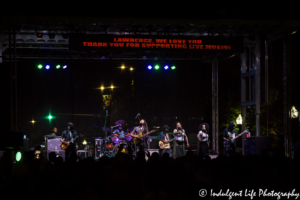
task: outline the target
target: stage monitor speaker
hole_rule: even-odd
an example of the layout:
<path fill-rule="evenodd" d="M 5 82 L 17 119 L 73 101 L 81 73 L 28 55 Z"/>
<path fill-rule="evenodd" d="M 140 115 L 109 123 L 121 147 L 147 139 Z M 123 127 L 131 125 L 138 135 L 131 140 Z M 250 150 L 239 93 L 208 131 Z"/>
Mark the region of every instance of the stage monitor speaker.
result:
<path fill-rule="evenodd" d="M 250 154 L 257 155 L 261 155 L 262 151 L 264 151 L 264 149 L 271 149 L 271 138 L 266 136 L 261 136 L 257 137 L 252 137 L 244 138 L 244 155 L 248 155 Z"/>
<path fill-rule="evenodd" d="M 160 154 L 159 149 L 146 149 L 146 151 L 149 151 L 150 155 L 150 156 L 155 152 L 157 152 L 159 155 L 159 152 Z M 145 159 L 148 160 L 148 158 L 145 153 Z"/>
<path fill-rule="evenodd" d="M 77 155 L 82 161 L 83 159 L 88 157 L 88 152 L 83 150 L 79 150 L 77 151 Z"/>
<path fill-rule="evenodd" d="M 56 153 L 56 157 L 62 157 L 64 162 L 65 162 L 65 151 L 64 150 L 54 151 L 51 150 L 47 151 L 47 158 L 49 161 L 49 153 L 54 152 Z"/>

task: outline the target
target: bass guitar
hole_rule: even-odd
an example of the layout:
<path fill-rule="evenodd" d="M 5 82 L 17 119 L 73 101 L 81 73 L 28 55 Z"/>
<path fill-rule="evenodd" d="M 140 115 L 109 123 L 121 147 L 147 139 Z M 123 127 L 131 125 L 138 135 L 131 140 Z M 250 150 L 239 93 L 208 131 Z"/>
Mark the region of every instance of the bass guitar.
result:
<path fill-rule="evenodd" d="M 134 144 L 136 144 L 142 141 L 143 141 L 143 137 L 151 133 L 156 131 L 157 130 L 153 130 L 145 134 L 140 133 L 136 135 L 133 135 L 133 140 Z"/>
<path fill-rule="evenodd" d="M 226 139 L 229 141 L 224 141 L 223 143 L 225 148 L 226 146 L 227 148 L 231 146 L 233 143 L 234 145 L 235 140 L 244 134 L 249 132 L 248 128 L 247 130 L 244 131 L 236 136 L 237 137 Z"/>
<path fill-rule="evenodd" d="M 172 139 L 166 142 L 160 141 L 159 140 L 159 145 L 160 149 L 163 149 L 170 144 L 167 144 L 175 140 L 175 139 L 176 138 Z"/>

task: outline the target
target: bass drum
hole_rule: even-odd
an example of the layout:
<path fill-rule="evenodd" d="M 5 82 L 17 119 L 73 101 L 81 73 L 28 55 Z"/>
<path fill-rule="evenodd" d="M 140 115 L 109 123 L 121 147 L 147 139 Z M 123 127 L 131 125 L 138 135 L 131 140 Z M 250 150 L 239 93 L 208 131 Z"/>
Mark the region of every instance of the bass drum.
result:
<path fill-rule="evenodd" d="M 122 151 L 121 149 L 121 153 L 125 153 L 128 154 L 128 150 L 127 143 L 123 142 L 125 143 L 120 143 L 120 144 L 115 146 L 113 151 L 115 155 L 116 155 L 121 145 L 124 145 Z"/>

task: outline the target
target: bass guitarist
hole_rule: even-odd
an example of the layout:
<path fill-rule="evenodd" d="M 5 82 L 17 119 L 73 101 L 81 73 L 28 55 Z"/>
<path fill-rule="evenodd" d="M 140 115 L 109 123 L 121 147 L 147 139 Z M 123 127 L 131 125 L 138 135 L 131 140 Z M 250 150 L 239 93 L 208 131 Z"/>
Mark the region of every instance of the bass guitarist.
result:
<path fill-rule="evenodd" d="M 69 122 L 68 125 L 68 130 L 63 131 L 63 132 L 61 136 L 60 140 L 63 144 L 68 145 L 69 143 L 69 145 L 65 151 L 66 160 L 70 159 L 69 158 L 69 157 L 76 158 L 76 143 L 77 133 L 74 129 L 73 123 L 71 122 Z"/>
<path fill-rule="evenodd" d="M 163 127 L 163 131 L 160 134 L 160 141 L 164 143 L 165 144 L 164 148 L 160 151 L 161 157 L 164 153 L 168 153 L 170 158 L 171 156 L 172 158 L 172 151 L 170 143 L 172 141 L 170 136 L 172 136 L 167 132 L 169 132 L 169 128 L 168 125 L 164 125 Z"/>
<path fill-rule="evenodd" d="M 146 142 L 148 138 L 148 136 L 144 136 L 146 137 L 144 138 L 139 137 L 139 136 L 141 132 L 143 136 L 144 135 L 147 134 L 149 129 L 148 128 L 147 122 L 143 119 L 141 119 L 140 122 L 140 126 L 135 127 L 132 131 L 131 134 L 134 140 L 136 138 L 140 140 L 136 143 L 135 149 L 135 153 L 137 156 L 137 149 L 138 147 L 139 151 L 144 151 L 146 146 Z"/>
<path fill-rule="evenodd" d="M 230 140 L 235 138 L 237 135 L 237 133 L 235 127 L 235 123 L 232 121 L 231 121 L 228 126 L 228 128 L 224 129 L 223 134 L 223 143 L 226 150 L 228 156 L 230 156 L 234 153 L 235 153 L 236 146 L 236 142 L 234 140 L 234 143 L 230 143 Z"/>

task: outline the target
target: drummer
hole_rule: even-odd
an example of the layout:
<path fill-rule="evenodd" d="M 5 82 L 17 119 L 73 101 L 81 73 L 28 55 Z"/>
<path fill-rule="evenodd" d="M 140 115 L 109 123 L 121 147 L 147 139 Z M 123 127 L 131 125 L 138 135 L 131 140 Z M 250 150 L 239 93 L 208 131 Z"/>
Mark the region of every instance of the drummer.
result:
<path fill-rule="evenodd" d="M 123 130 L 122 131 L 122 126 L 120 123 L 118 129 L 114 130 L 114 132 L 112 133 L 120 135 L 118 136 L 120 140 L 121 139 L 125 139 L 125 134 Z"/>

